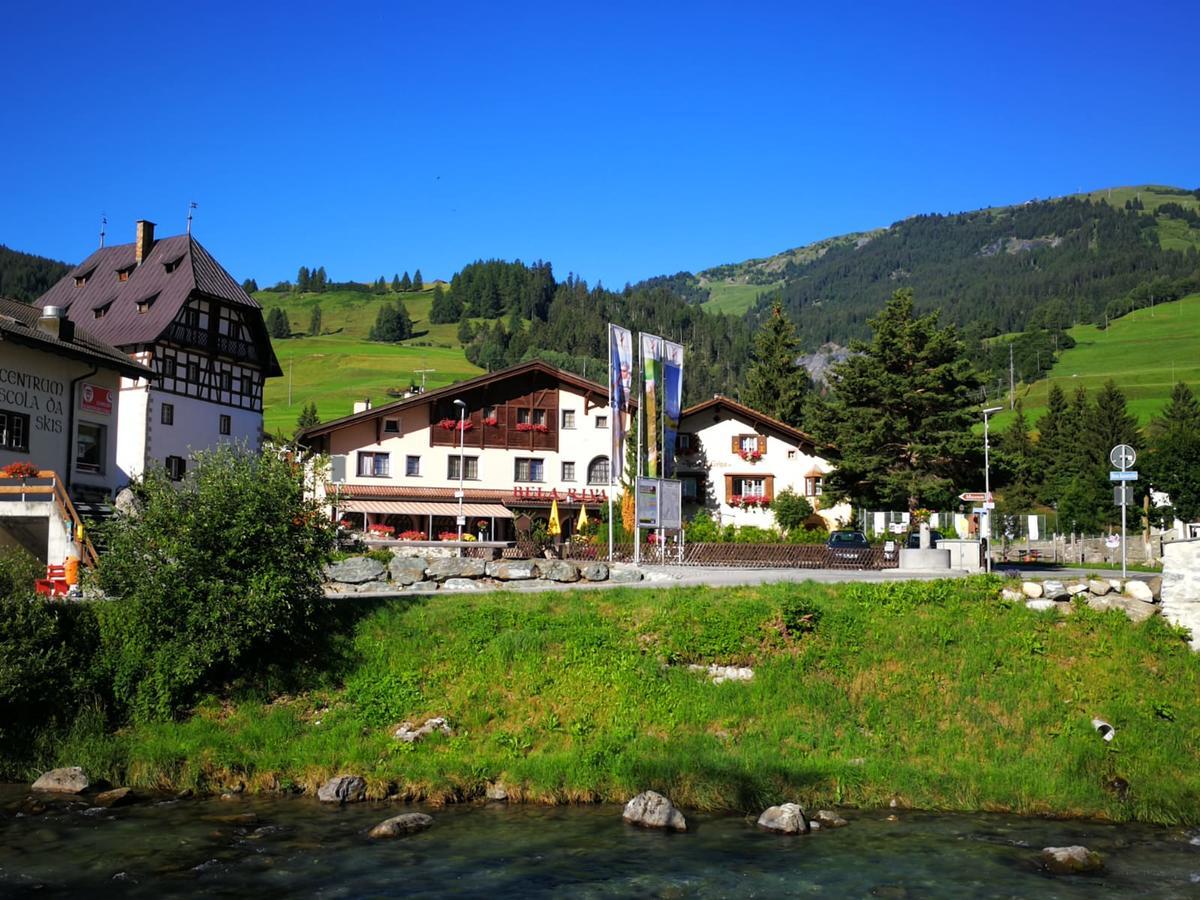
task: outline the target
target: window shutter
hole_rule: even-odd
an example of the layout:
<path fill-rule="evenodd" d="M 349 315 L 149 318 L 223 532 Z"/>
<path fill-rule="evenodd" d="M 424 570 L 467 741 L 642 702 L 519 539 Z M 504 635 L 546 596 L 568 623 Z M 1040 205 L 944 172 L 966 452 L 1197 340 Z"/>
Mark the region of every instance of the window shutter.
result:
<path fill-rule="evenodd" d="M 757 435 L 757 448 L 760 455 L 765 455 L 767 448 L 767 438 L 763 435 Z"/>
<path fill-rule="evenodd" d="M 769 502 L 774 500 L 774 475 L 766 475 L 764 478 L 764 496 Z"/>
<path fill-rule="evenodd" d="M 735 434 L 732 438 L 732 444 L 731 451 L 735 454 L 739 453 L 740 449 L 740 436 Z"/>
<path fill-rule="evenodd" d="M 731 475 L 725 475 L 725 502 L 728 503 L 730 498 L 734 495 L 734 477 Z"/>

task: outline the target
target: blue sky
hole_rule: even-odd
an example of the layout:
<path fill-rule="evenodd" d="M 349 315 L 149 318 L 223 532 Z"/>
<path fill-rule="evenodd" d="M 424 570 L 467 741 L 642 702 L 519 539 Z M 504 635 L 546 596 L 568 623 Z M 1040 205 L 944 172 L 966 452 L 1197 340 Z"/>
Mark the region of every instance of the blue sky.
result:
<path fill-rule="evenodd" d="M 94 248 L 101 212 L 108 216 L 109 243 L 132 241 L 134 220 L 150 217 L 164 235 L 183 231 L 188 200 L 199 202 L 194 232 L 236 277 L 267 283 L 294 276 L 299 265 L 324 265 L 332 279 L 367 279 L 420 268 L 426 280 L 448 276 L 473 258 L 549 259 L 560 279 L 570 272 L 615 288 L 640 278 L 765 255 L 831 235 L 883 225 L 915 213 L 956 211 L 1107 186 L 1152 182 L 1200 188 L 1200 123 L 1194 43 L 1200 18 L 1196 3 L 816 4 L 477 4 L 249 3 L 44 3 L 6 6 L 3 170 L 9 175 L 0 197 L 0 244 L 75 262 Z"/>

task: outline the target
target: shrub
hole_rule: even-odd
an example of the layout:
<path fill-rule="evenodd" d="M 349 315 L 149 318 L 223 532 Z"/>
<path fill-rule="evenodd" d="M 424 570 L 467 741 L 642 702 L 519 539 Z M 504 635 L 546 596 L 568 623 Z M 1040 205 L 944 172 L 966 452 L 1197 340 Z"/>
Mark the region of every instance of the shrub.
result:
<path fill-rule="evenodd" d="M 787 532 L 804 527 L 805 523 L 813 514 L 813 508 L 807 499 L 798 495 L 793 491 L 789 489 L 776 494 L 773 503 L 775 519 L 778 526 Z"/>
<path fill-rule="evenodd" d="M 716 542 L 720 540 L 720 530 L 707 510 L 701 509 L 686 523 L 684 528 L 686 541 L 690 543 L 705 543 Z"/>
<path fill-rule="evenodd" d="M 315 501 L 305 499 L 302 466 L 270 451 L 256 456 L 241 448 L 227 446 L 196 455 L 196 463 L 181 484 L 172 483 L 163 469 L 152 468 L 132 486 L 141 504 L 136 516 L 118 516 L 101 529 L 105 550 L 97 572 L 99 585 L 113 601 L 99 607 L 103 658 L 119 711 L 141 719 L 169 718 L 236 670 L 272 663 L 273 654 L 288 655 L 297 642 L 309 637 L 322 604 L 321 575 L 334 543 L 334 528 Z"/>
<path fill-rule="evenodd" d="M 734 543 L 780 543 L 780 535 L 775 530 L 756 526 L 742 526 L 737 528 L 734 539 Z"/>

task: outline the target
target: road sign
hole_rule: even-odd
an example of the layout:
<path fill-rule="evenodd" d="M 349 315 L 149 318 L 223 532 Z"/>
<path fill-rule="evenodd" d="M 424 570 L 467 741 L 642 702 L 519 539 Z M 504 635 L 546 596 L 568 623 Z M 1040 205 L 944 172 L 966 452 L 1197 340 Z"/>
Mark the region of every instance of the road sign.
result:
<path fill-rule="evenodd" d="M 1110 481 L 1138 481 L 1138 473 L 1135 469 L 1128 471 L 1110 471 Z"/>
<path fill-rule="evenodd" d="M 1115 549 L 1119 547 L 1121 542 L 1120 535 L 1112 534 L 1105 537 L 1105 546 L 1110 549 Z"/>
<path fill-rule="evenodd" d="M 1114 494 L 1114 505 L 1121 506 L 1129 506 L 1134 504 L 1134 497 L 1132 485 L 1118 485 L 1113 488 Z"/>
<path fill-rule="evenodd" d="M 1110 461 L 1114 467 L 1124 470 L 1128 469 L 1135 463 L 1137 456 L 1135 450 L 1130 446 L 1126 444 L 1117 444 L 1110 452 Z"/>
<path fill-rule="evenodd" d="M 973 502 L 980 503 L 992 501 L 992 495 L 988 492 L 964 492 L 959 495 L 960 499 L 965 502 Z"/>

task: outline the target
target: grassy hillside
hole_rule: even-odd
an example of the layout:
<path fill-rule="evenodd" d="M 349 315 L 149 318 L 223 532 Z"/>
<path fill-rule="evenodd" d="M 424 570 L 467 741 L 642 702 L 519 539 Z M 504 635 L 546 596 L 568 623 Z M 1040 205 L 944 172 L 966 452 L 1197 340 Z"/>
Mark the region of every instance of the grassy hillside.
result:
<path fill-rule="evenodd" d="M 264 427 L 270 432 L 292 433 L 303 405 L 315 400 L 321 420 L 326 421 L 351 413 L 354 403 L 369 397 L 375 405 L 394 399 L 385 393 L 389 387 L 403 388 L 422 377 L 416 370 L 435 369 L 425 375 L 427 386 L 437 387 L 478 374 L 481 370 L 467 362 L 456 336 L 457 324 L 430 325 L 428 318 L 433 291 L 378 295 L 358 292 L 330 292 L 319 294 L 290 294 L 259 292 L 255 296 L 267 311 L 277 306 L 287 312 L 295 337 L 272 342 L 285 375 L 268 381 L 264 401 Z M 369 342 L 367 336 L 382 303 L 403 301 L 414 322 L 414 338 L 397 345 Z M 314 305 L 322 309 L 322 335 L 315 337 L 305 335 Z"/>
<path fill-rule="evenodd" d="M 1130 400 L 1130 408 L 1143 424 L 1164 406 L 1176 381 L 1185 381 L 1200 391 L 1200 295 L 1191 295 L 1175 302 L 1161 304 L 1152 309 L 1140 309 L 1112 322 L 1107 330 L 1090 325 L 1077 326 L 1068 332 L 1076 339 L 1076 346 L 1063 352 L 1047 377 L 1028 386 L 1019 386 L 1018 391 L 1027 412 L 1035 419 L 1043 413 L 1051 384 L 1056 383 L 1069 395 L 1081 384 L 1093 393 L 1111 376 Z M 1008 423 L 1007 412 L 994 420 L 1001 429 Z"/>
<path fill-rule="evenodd" d="M 709 290 L 709 299 L 702 304 L 705 311 L 712 313 L 740 314 L 748 310 L 753 306 L 758 295 L 766 292 L 776 285 L 744 284 L 721 281 L 707 282 L 701 279 L 700 284 Z"/>
<path fill-rule="evenodd" d="M 1165 203 L 1175 203 L 1185 208 L 1200 211 L 1200 199 L 1195 192 L 1167 186 L 1153 185 L 1107 188 L 1080 195 L 1095 201 L 1103 201 L 1122 208 L 1128 202 L 1139 200 L 1147 211 L 1153 212 Z M 1189 228 L 1186 222 L 1158 215 L 1156 230 L 1163 249 L 1185 250 L 1193 246 L 1200 248 L 1200 230 Z"/>
<path fill-rule="evenodd" d="M 277 697 L 255 684 L 259 696 L 204 703 L 184 722 L 134 725 L 109 736 L 79 728 L 54 751 L 59 764 L 82 765 L 93 776 L 136 787 L 214 791 L 241 779 L 251 791 L 314 789 L 332 774 L 361 773 L 373 798 L 390 795 L 454 802 L 481 796 L 488 782 L 501 781 L 512 799 L 538 802 L 623 801 L 642 789 L 656 788 L 686 808 L 757 811 L 787 799 L 811 808 L 835 804 L 1094 816 L 1172 823 L 1200 823 L 1200 658 L 1158 617 L 1135 626 L 1120 612 L 1076 611 L 1066 619 L 997 601 L 997 582 L 979 577 L 968 581 L 670 589 L 442 595 L 338 607 L 362 619 L 341 631 L 315 671 Z M 398 722 L 446 716 L 455 732 L 407 745 L 390 736 Z M 687 667 L 689 663 L 751 665 L 754 680 L 716 685 Z M 1094 715 L 1115 723 L 1115 741 L 1102 742 L 1089 723 Z M 1118 776 L 1132 786 L 1126 796 L 1105 789 Z"/>

